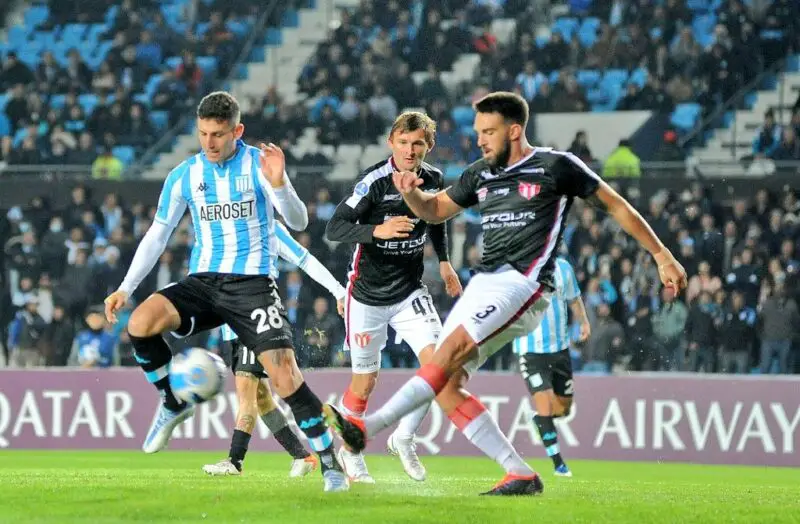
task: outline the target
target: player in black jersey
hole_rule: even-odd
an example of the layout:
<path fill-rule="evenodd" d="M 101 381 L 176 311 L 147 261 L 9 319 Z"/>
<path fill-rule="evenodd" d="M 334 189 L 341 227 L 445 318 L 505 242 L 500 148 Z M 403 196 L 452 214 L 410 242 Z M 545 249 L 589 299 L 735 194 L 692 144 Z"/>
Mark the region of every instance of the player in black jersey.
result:
<path fill-rule="evenodd" d="M 533 330 L 548 306 L 553 286 L 553 265 L 565 218 L 576 196 L 608 213 L 655 258 L 662 283 L 677 293 L 686 287 L 686 272 L 637 211 L 573 154 L 530 146 L 524 136 L 529 106 L 518 94 L 500 92 L 487 95 L 475 104 L 476 114 L 474 126 L 484 158 L 469 166 L 455 185 L 434 195 L 418 190 L 419 181 L 410 173 L 394 172 L 392 180 L 415 215 L 431 223 L 439 223 L 476 204 L 480 209 L 484 238 L 484 255 L 476 273 L 447 318 L 433 358 L 384 405 L 365 419 L 343 416 L 330 405 L 324 407 L 326 415 L 352 449 L 359 450 L 373 436 L 419 406 L 434 399 L 470 441 L 505 468 L 507 474 L 487 495 L 535 494 L 544 490 L 540 478 L 520 457 L 484 407 L 475 397 L 469 395 L 462 387 L 469 374 L 477 370 L 486 359 L 512 339 Z"/>
<path fill-rule="evenodd" d="M 405 112 L 397 118 L 390 132 L 388 143 L 392 153 L 389 158 L 365 170 L 350 196 L 340 203 L 327 227 L 328 240 L 356 243 L 348 280 L 345 304 L 346 346 L 350 351 L 353 374 L 350 385 L 343 395 L 339 410 L 348 415 L 361 417 L 365 413 L 368 399 L 376 384 L 382 351 L 387 341 L 387 329 L 389 325 L 408 343 L 423 365 L 431 359 L 442 326 L 427 289 L 422 282 L 424 246 L 429 236 L 440 263 L 440 272 L 449 294 L 454 297 L 462 292 L 460 282 L 448 259 L 448 250 L 445 224 L 429 224 L 415 217 L 392 182 L 392 173 L 397 170 L 413 174 L 419 181 L 419 189 L 433 194 L 444 188 L 443 173 L 423 160 L 434 144 L 435 122 L 420 112 Z M 428 403 L 405 416 L 387 442 L 388 451 L 399 456 L 406 472 L 414 480 L 423 481 L 427 475 L 415 451 L 414 436 L 429 408 Z M 373 483 L 362 454 L 342 447 L 339 456 L 347 474 L 355 482 Z"/>

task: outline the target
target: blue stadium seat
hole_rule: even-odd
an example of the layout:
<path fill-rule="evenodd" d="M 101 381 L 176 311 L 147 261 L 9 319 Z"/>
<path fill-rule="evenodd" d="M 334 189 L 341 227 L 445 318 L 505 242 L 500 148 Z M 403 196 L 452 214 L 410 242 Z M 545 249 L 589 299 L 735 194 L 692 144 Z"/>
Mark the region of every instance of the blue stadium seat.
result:
<path fill-rule="evenodd" d="M 130 165 L 133 161 L 135 157 L 135 151 L 133 147 L 121 145 L 113 147 L 112 152 L 113 156 L 117 158 L 126 166 Z"/>
<path fill-rule="evenodd" d="M 570 41 L 575 33 L 577 33 L 580 23 L 577 18 L 564 17 L 556 20 L 550 29 L 554 33 L 560 33 L 566 41 Z"/>
<path fill-rule="evenodd" d="M 548 82 L 552 85 L 556 84 L 558 81 L 560 76 L 560 72 L 557 70 L 551 72 L 548 76 Z"/>
<path fill-rule="evenodd" d="M 89 93 L 79 95 L 78 102 L 87 116 L 91 115 L 99 103 L 99 99 L 97 95 Z"/>
<path fill-rule="evenodd" d="M 787 61 L 786 68 L 788 72 L 800 72 L 800 55 L 794 55 L 789 57 Z"/>
<path fill-rule="evenodd" d="M 0 137 L 10 136 L 11 128 L 10 122 L 7 116 L 0 110 Z"/>
<path fill-rule="evenodd" d="M 299 14 L 297 10 L 287 9 L 283 14 L 281 24 L 282 27 L 290 27 L 295 28 L 299 26 Z"/>
<path fill-rule="evenodd" d="M 60 33 L 60 41 L 68 45 L 75 46 L 83 40 L 88 28 L 86 24 L 67 24 Z"/>
<path fill-rule="evenodd" d="M 686 5 L 690 10 L 695 11 L 707 11 L 710 6 L 709 0 L 687 0 Z"/>
<path fill-rule="evenodd" d="M 45 5 L 34 5 L 27 9 L 23 17 L 25 27 L 32 29 L 37 27 L 46 21 L 49 16 L 49 8 Z"/>
<path fill-rule="evenodd" d="M 138 93 L 133 96 L 133 101 L 140 104 L 144 105 L 144 106 L 149 108 L 150 104 L 151 97 L 149 96 L 145 93 Z"/>
<path fill-rule="evenodd" d="M 104 22 L 109 25 L 113 24 L 115 20 L 119 10 L 119 5 L 112 5 L 107 11 L 105 15 Z"/>
<path fill-rule="evenodd" d="M 51 49 L 55 46 L 57 41 L 57 36 L 56 32 L 52 31 L 37 31 L 31 34 L 31 40 L 34 42 L 41 42 L 45 48 Z"/>
<path fill-rule="evenodd" d="M 701 106 L 696 103 L 682 103 L 677 105 L 671 116 L 670 121 L 673 126 L 682 131 L 686 132 L 694 128 L 702 110 Z"/>
<path fill-rule="evenodd" d="M 17 25 L 10 28 L 7 36 L 9 44 L 13 47 L 19 49 L 28 39 L 28 31 L 22 26 Z"/>
<path fill-rule="evenodd" d="M 548 42 L 549 44 L 550 38 L 547 36 L 536 36 L 535 39 L 536 46 L 539 48 L 543 48 Z"/>
<path fill-rule="evenodd" d="M 601 19 L 594 17 L 587 17 L 582 21 L 580 28 L 582 30 L 589 30 L 598 31 L 600 27 L 601 23 Z"/>
<path fill-rule="evenodd" d="M 198 67 L 200 68 L 205 76 L 210 76 L 215 74 L 217 70 L 217 58 L 213 56 L 201 56 L 196 59 Z"/>
<path fill-rule="evenodd" d="M 108 31 L 110 26 L 103 24 L 91 24 L 86 35 L 86 40 L 94 44 L 98 42 L 102 34 Z"/>
<path fill-rule="evenodd" d="M 278 46 L 282 44 L 282 33 L 280 29 L 274 28 L 268 28 L 266 32 L 264 41 L 265 45 L 270 46 Z"/>
<path fill-rule="evenodd" d="M 600 72 L 596 70 L 578 70 L 576 76 L 577 81 L 581 86 L 585 88 L 589 88 L 593 87 L 599 83 L 601 78 Z"/>
<path fill-rule="evenodd" d="M 617 85 L 621 85 L 627 81 L 628 77 L 628 73 L 626 70 L 618 69 L 608 69 L 605 73 L 600 83 L 604 86 Z"/>
<path fill-rule="evenodd" d="M 578 33 L 578 39 L 582 47 L 588 48 L 593 46 L 597 40 L 598 36 L 595 30 L 591 29 L 584 29 L 582 27 Z"/>
<path fill-rule="evenodd" d="M 159 132 L 166 130 L 169 124 L 168 119 L 168 112 L 164 111 L 152 111 L 150 114 L 150 118 L 153 125 Z"/>
<path fill-rule="evenodd" d="M 693 33 L 696 39 L 703 37 L 712 33 L 717 21 L 716 15 L 712 14 L 708 14 L 704 15 L 695 16 L 692 22 L 692 27 Z"/>
<path fill-rule="evenodd" d="M 65 106 L 66 95 L 62 94 L 56 94 L 50 97 L 49 105 L 51 108 L 60 110 Z"/>
<path fill-rule="evenodd" d="M 641 88 L 646 84 L 649 74 L 646 68 L 639 68 L 634 70 L 629 79 L 629 82 L 635 83 L 637 85 Z"/>
<path fill-rule="evenodd" d="M 174 71 L 182 62 L 182 58 L 177 56 L 171 56 L 173 57 L 168 57 L 165 61 L 167 68 Z"/>
<path fill-rule="evenodd" d="M 1 114 L 4 110 L 8 100 L 8 95 L 4 93 L 0 93 L 0 112 Z"/>
<path fill-rule="evenodd" d="M 470 126 L 473 124 L 475 113 L 472 107 L 466 106 L 460 106 L 454 108 L 451 113 L 451 116 L 456 126 L 456 127 L 460 128 L 464 126 Z"/>
<path fill-rule="evenodd" d="M 210 24 L 211 23 L 205 22 L 201 22 L 196 25 L 195 30 L 195 34 L 199 36 L 204 36 L 207 31 Z"/>
<path fill-rule="evenodd" d="M 229 21 L 226 25 L 227 28 L 238 37 L 243 38 L 247 36 L 248 30 L 248 24 L 242 21 L 235 20 L 233 21 Z"/>
<path fill-rule="evenodd" d="M 149 77 L 146 84 L 145 89 L 145 93 L 151 96 L 155 93 L 161 80 L 161 74 L 157 74 Z"/>

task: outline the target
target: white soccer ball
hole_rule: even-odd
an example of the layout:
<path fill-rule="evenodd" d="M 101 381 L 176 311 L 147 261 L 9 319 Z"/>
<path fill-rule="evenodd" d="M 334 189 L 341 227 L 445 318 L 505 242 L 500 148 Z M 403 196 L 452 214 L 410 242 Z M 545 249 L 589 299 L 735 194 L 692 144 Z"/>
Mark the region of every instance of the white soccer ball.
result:
<path fill-rule="evenodd" d="M 224 389 L 227 370 L 225 363 L 220 357 L 204 349 L 198 348 L 189 348 L 174 356 L 170 366 L 169 380 L 172 391 L 176 398 L 189 403 L 198 404 L 211 400 Z"/>

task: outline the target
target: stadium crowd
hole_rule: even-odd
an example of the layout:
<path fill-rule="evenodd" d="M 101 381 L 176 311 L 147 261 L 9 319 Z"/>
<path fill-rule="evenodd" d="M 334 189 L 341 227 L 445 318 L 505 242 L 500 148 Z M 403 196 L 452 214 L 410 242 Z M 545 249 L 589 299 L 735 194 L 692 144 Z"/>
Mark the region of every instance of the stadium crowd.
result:
<path fill-rule="evenodd" d="M 708 191 L 698 185 L 679 194 L 658 193 L 648 202 L 638 202 L 634 192 L 629 195 L 692 276 L 687 293 L 676 299 L 660 288 L 654 263 L 627 236 L 591 209 L 576 204 L 564 236 L 563 253 L 574 265 L 593 328 L 593 335 L 586 346 L 575 345 L 576 358 L 586 371 L 655 370 L 762 372 L 791 373 L 800 362 L 800 312 L 800 199 L 793 188 L 776 195 L 760 189 L 752 199 L 737 199 L 727 207 L 711 199 Z M 9 328 L 4 341 L 12 365 L 133 365 L 132 351 L 124 329 L 126 314 L 116 326 L 105 326 L 99 314 L 103 298 L 120 283 L 139 239 L 148 228 L 155 210 L 152 203 L 121 202 L 116 194 L 89 195 L 83 186 L 72 188 L 72 202 L 65 209 L 51 209 L 47 201 L 37 197 L 25 208 L 13 207 L 0 218 L 0 240 L 4 248 L 3 295 L 0 322 Z M 336 314 L 334 299 L 296 268 L 281 265 L 280 288 L 292 322 L 302 363 L 308 367 L 345 365 L 347 356 L 342 352 L 343 324 Z M 323 232 L 340 196 L 320 187 L 315 195 L 308 195 L 309 227 L 296 238 L 343 282 L 352 247 L 325 241 Z M 178 228 L 160 262 L 133 297 L 133 303 L 143 300 L 153 291 L 179 279 L 185 273 L 193 234 L 187 216 Z M 480 259 L 480 223 L 470 211 L 450 223 L 451 261 L 465 284 L 471 276 L 470 269 Z M 442 316 L 446 316 L 452 302 L 444 292 L 436 258 L 429 245 L 424 279 Z M 415 358 L 405 345 L 394 340 L 383 356 L 385 367 L 413 367 Z M 107 348 L 104 358 L 86 357 L 72 340 L 94 325 L 94 343 Z M 192 345 L 218 346 L 215 333 L 192 339 L 170 341 L 177 347 Z M 488 369 L 508 368 L 513 360 L 507 351 L 487 362 Z"/>

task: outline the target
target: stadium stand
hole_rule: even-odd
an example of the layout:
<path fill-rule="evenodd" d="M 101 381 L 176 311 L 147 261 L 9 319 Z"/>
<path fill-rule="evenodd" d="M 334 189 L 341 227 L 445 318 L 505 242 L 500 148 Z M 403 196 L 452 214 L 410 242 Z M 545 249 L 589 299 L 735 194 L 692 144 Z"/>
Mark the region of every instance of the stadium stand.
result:
<path fill-rule="evenodd" d="M 670 124 L 656 158 L 683 160 L 678 138 L 695 130 L 702 119 L 775 64 L 787 72 L 768 76 L 734 118 L 727 112 L 714 136 L 694 153 L 713 158 L 730 145 L 726 134 L 736 121 L 737 138 L 753 156 L 800 159 L 797 140 L 800 112 L 789 117 L 777 88 L 796 90 L 798 19 L 793 3 L 687 0 L 553 3 L 554 19 L 544 16 L 539 3 L 428 0 L 407 3 L 391 0 L 377 10 L 370 1 L 337 14 L 340 22 L 328 33 L 312 36 L 321 42 L 300 68 L 294 86 L 261 84 L 258 96 L 246 90 L 244 121 L 250 137 L 280 142 L 291 166 L 337 170 L 348 184 L 314 177 L 304 185 L 312 223 L 298 239 L 341 279 L 346 271 L 347 247 L 323 241 L 324 224 L 361 165 L 387 154 L 379 140 L 398 111 L 419 106 L 440 122 L 433 158 L 452 177 L 479 155 L 470 131 L 473 114 L 469 102 L 490 89 L 516 90 L 529 99 L 534 114 L 563 111 L 599 113 L 643 109 L 666 115 Z M 797 318 L 759 313 L 775 310 L 775 301 L 800 301 L 800 208 L 796 185 L 717 201 L 701 183 L 679 191 L 651 191 L 646 201 L 639 195 L 639 171 L 622 186 L 686 266 L 692 278 L 688 294 L 675 301 L 657 293 L 655 269 L 649 259 L 599 215 L 577 206 L 565 236 L 564 254 L 574 262 L 596 333 L 580 357 L 582 363 L 607 372 L 627 369 L 788 373 L 799 368 Z M 62 1 L 29 7 L 22 27 L 8 29 L 8 42 L 0 44 L 5 66 L 0 133 L 5 132 L 4 159 L 9 163 L 98 164 L 97 178 L 114 178 L 165 129 L 192 108 L 194 97 L 207 90 L 231 67 L 231 47 L 253 26 L 255 2 L 166 2 L 157 9 L 145 1 L 85 13 Z M 87 309 L 116 286 L 153 214 L 152 202 L 121 199 L 116 192 L 91 194 L 72 184 L 69 204 L 51 205 L 46 198 L 18 202 L 0 215 L 0 241 L 4 247 L 2 326 L 13 326 L 7 350 L 14 352 L 22 328 L 20 311 L 36 309 L 47 326 L 40 357 L 50 365 L 66 365 L 65 348 Z M 313 325 L 330 325 L 334 309 L 315 316 L 310 305 L 325 293 L 287 268 L 280 287 L 292 286 L 291 316 L 301 342 Z M 296 42 L 276 27 L 301 27 L 313 3 L 286 5 L 252 54 L 248 80 L 260 83 L 258 67 L 269 60 L 263 48 Z M 181 276 L 193 233 L 184 221 L 137 299 Z M 451 223 L 453 262 L 465 283 L 480 251 L 479 223 L 468 213 Z M 305 363 L 344 365 L 339 332 L 324 349 L 303 342 Z M 424 276 L 442 313 L 450 307 L 433 262 Z M 400 343 L 387 349 L 385 366 L 412 365 L 409 350 Z M 591 136 L 578 136 L 572 144 L 557 144 L 592 162 Z M 116 328 L 121 363 L 132 364 L 131 347 L 121 326 Z M 792 351 L 761 336 L 766 331 L 796 340 Z M 486 367 L 508 368 L 510 359 L 501 354 Z M 623 165 L 640 163 L 633 151 L 624 151 Z M 202 6 L 202 14 L 187 13 L 187 5 Z M 220 35 L 218 41 L 192 36 L 210 33 Z M 778 109 L 775 125 L 764 114 Z M 608 336 L 621 326 L 625 339 Z M 776 20 L 792 20 L 789 26 L 774 25 Z"/>

